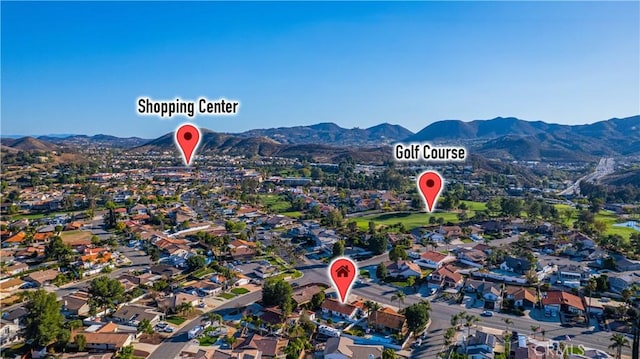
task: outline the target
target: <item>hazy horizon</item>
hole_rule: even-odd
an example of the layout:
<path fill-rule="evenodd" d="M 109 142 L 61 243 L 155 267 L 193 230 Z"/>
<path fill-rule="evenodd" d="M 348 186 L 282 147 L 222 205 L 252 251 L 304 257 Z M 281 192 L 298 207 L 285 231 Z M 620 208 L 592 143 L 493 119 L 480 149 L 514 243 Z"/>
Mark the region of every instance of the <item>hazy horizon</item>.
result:
<path fill-rule="evenodd" d="M 243 131 L 232 132 L 222 131 L 215 131 L 204 126 L 198 126 L 202 129 L 205 129 L 220 133 L 235 134 L 239 134 L 253 130 L 260 130 L 282 128 L 300 127 L 311 126 L 326 123 L 333 123 L 345 129 L 354 129 L 358 128 L 362 129 L 366 129 L 384 124 L 397 125 L 404 127 L 414 133 L 418 132 L 431 124 L 442 121 L 461 121 L 467 123 L 475 121 L 486 121 L 498 118 L 515 118 L 512 116 L 499 116 L 487 119 L 480 119 L 465 121 L 454 119 L 449 119 L 433 121 L 422 127 L 416 130 L 409 129 L 401 124 L 385 122 L 365 127 L 361 127 L 357 126 L 353 127 L 346 127 L 334 122 L 319 122 L 307 124 L 258 128 L 254 128 Z M 133 135 L 129 136 L 119 136 L 109 133 L 104 132 L 92 133 L 42 133 L 38 134 L 34 133 L 28 134 L 0 134 L 0 138 L 9 138 L 34 137 L 46 136 L 53 137 L 87 136 L 105 135 L 122 138 L 131 137 L 136 137 L 146 139 L 152 139 L 160 137 L 172 132 L 173 131 L 168 131 L 159 135 L 152 137 L 137 136 Z M 617 119 L 622 119 L 639 116 L 640 114 L 623 117 L 613 117 L 604 120 L 587 123 L 570 124 L 566 126 L 575 126 L 588 125 L 599 122 Z M 540 121 L 548 124 L 565 125 L 565 124 L 549 122 L 541 120 L 530 120 L 517 118 L 520 120 L 530 122 L 536 122 Z M 182 121 L 186 123 L 190 121 Z"/>

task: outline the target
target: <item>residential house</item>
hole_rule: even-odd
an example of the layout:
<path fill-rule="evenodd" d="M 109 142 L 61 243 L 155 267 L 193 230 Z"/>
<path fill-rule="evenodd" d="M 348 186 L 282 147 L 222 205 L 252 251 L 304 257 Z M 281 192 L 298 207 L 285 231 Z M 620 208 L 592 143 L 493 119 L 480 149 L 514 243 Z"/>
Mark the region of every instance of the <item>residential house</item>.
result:
<path fill-rule="evenodd" d="M 463 234 L 461 227 L 457 226 L 441 226 L 438 231 L 441 234 L 445 236 L 445 238 L 446 238 L 454 240 L 460 238 Z"/>
<path fill-rule="evenodd" d="M 531 262 L 527 258 L 521 257 L 523 258 L 517 258 L 510 256 L 506 256 L 504 262 L 500 265 L 500 269 L 503 270 L 522 275 L 526 274 L 530 270 L 531 270 L 533 266 Z"/>
<path fill-rule="evenodd" d="M 60 273 L 57 269 L 49 269 L 47 270 L 34 272 L 24 277 L 25 281 L 33 283 L 38 287 L 42 287 L 51 283 Z"/>
<path fill-rule="evenodd" d="M 419 259 L 418 259 L 413 262 L 421 267 L 427 268 L 437 269 L 443 266 L 448 263 L 455 261 L 456 258 L 450 255 L 434 251 L 427 251 L 421 254 Z"/>
<path fill-rule="evenodd" d="M 83 291 L 78 291 L 62 297 L 63 311 L 66 315 L 77 316 L 88 316 L 90 308 L 88 303 L 89 297 L 88 293 Z"/>
<path fill-rule="evenodd" d="M 636 271 L 640 270 L 640 261 L 632 261 L 625 257 L 620 255 L 616 255 L 615 257 L 614 255 L 615 262 L 615 266 L 618 271 L 623 272 L 632 271 Z"/>
<path fill-rule="evenodd" d="M 429 287 L 457 288 L 463 284 L 463 279 L 462 275 L 457 272 L 450 267 L 445 266 L 436 270 L 429 275 Z"/>
<path fill-rule="evenodd" d="M 257 334 L 253 334 L 244 338 L 239 338 L 243 341 L 234 348 L 232 352 L 242 352 L 248 350 L 255 350 L 261 352 L 261 358 L 285 358 L 286 356 L 284 350 L 288 343 L 289 340 L 275 337 L 264 337 Z"/>
<path fill-rule="evenodd" d="M 180 293 L 160 299 L 157 300 L 158 307 L 162 310 L 169 310 L 175 312 L 179 309 L 182 303 L 190 303 L 194 307 L 200 302 L 200 298 L 194 295 L 180 292 Z"/>
<path fill-rule="evenodd" d="M 222 291 L 222 286 L 218 284 L 214 283 L 210 281 L 203 280 L 197 282 L 190 285 L 190 288 L 197 291 L 200 295 L 205 296 L 212 296 L 217 294 Z"/>
<path fill-rule="evenodd" d="M 469 337 L 465 351 L 469 359 L 494 359 L 494 351 L 496 344 L 496 339 L 495 335 L 491 334 L 481 331 L 476 331 L 474 335 Z"/>
<path fill-rule="evenodd" d="M 581 297 L 575 295 L 564 291 L 550 291 L 543 294 L 542 303 L 546 311 L 558 313 L 557 312 L 580 314 L 585 313 L 585 306 Z"/>
<path fill-rule="evenodd" d="M 328 314 L 335 317 L 338 317 L 349 320 L 353 320 L 358 312 L 358 308 L 353 305 L 345 303 L 344 304 L 334 299 L 328 298 L 322 303 L 321 308 L 324 315 Z"/>
<path fill-rule="evenodd" d="M 23 272 L 27 270 L 28 270 L 29 266 L 25 263 L 19 262 L 4 268 L 2 272 L 4 274 L 8 276 L 12 276 Z"/>
<path fill-rule="evenodd" d="M 296 304 L 296 306 L 300 306 L 309 303 L 313 297 L 313 296 L 322 291 L 323 291 L 323 287 L 318 285 L 312 284 L 309 285 L 298 287 L 294 289 L 292 294 L 292 298 Z"/>
<path fill-rule="evenodd" d="M 82 332 L 86 340 L 86 349 L 100 351 L 118 351 L 124 347 L 130 345 L 133 339 L 133 335 L 128 333 L 102 333 Z"/>
<path fill-rule="evenodd" d="M 611 272 L 607 273 L 610 288 L 613 292 L 620 293 L 626 288 L 630 288 L 634 284 L 640 285 L 640 272 L 636 271 L 632 272 L 625 272 L 621 273 L 617 272 Z"/>
<path fill-rule="evenodd" d="M 400 278 L 416 277 L 420 278 L 422 275 L 422 271 L 418 265 L 412 262 L 408 261 L 399 260 L 394 262 L 390 262 L 386 264 L 387 268 L 388 276 L 393 277 L 402 277 Z"/>
<path fill-rule="evenodd" d="M 407 329 L 406 324 L 406 320 L 405 316 L 398 313 L 394 310 L 387 307 L 388 308 L 383 308 L 373 313 L 371 313 L 368 319 L 368 323 L 379 331 L 385 332 L 396 333 L 400 333 L 404 334 Z"/>
<path fill-rule="evenodd" d="M 159 265 L 152 265 L 150 268 L 151 273 L 159 275 L 167 279 L 173 278 L 177 276 L 183 272 L 179 269 L 172 266 L 161 264 L 157 264 Z"/>
<path fill-rule="evenodd" d="M 12 343 L 22 339 L 22 328 L 16 324 L 11 322 L 7 323 L 2 321 L 0 324 L 0 346 L 4 346 L 6 344 Z"/>
<path fill-rule="evenodd" d="M 561 265 L 557 267 L 556 274 L 556 283 L 572 288 L 579 288 L 582 281 L 586 281 L 589 276 L 589 269 L 586 267 L 582 267 L 575 265 Z"/>
<path fill-rule="evenodd" d="M 139 305 L 125 305 L 121 307 L 112 315 L 114 319 L 121 323 L 136 326 L 143 320 L 145 319 L 149 320 L 153 324 L 161 320 L 163 314 L 155 310 L 155 308 Z"/>
<path fill-rule="evenodd" d="M 528 309 L 532 308 L 536 305 L 537 301 L 537 295 L 535 290 L 523 287 L 511 286 L 505 287 L 505 299 L 513 301 L 515 307 L 520 307 Z"/>
<path fill-rule="evenodd" d="M 0 298 L 4 299 L 5 298 L 11 296 L 14 292 L 22 287 L 25 283 L 24 281 L 18 278 L 13 278 L 0 282 Z"/>
<path fill-rule="evenodd" d="M 381 359 L 384 348 L 382 345 L 362 345 L 356 344 L 352 339 L 345 337 L 333 337 L 328 339 L 325 347 L 324 354 L 324 359 Z"/>
<path fill-rule="evenodd" d="M 488 256 L 486 252 L 475 247 L 471 249 L 462 247 L 456 250 L 456 256 L 458 261 L 464 264 L 478 268 L 485 267 Z"/>
<path fill-rule="evenodd" d="M 497 283 L 493 283 L 485 282 L 482 291 L 482 297 L 485 303 L 483 308 L 490 309 L 495 309 L 500 308 L 501 303 L 502 299 L 502 294 L 501 285 Z"/>

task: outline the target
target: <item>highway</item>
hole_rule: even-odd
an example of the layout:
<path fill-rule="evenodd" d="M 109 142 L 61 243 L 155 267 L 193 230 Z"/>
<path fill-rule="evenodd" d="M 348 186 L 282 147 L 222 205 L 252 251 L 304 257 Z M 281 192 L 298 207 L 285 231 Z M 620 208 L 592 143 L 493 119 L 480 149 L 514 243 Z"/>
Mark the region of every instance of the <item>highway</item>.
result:
<path fill-rule="evenodd" d="M 613 158 L 601 158 L 594 172 L 591 173 L 580 178 L 576 182 L 566 189 L 560 192 L 559 195 L 580 195 L 580 184 L 583 180 L 588 183 L 592 183 L 596 182 L 601 178 L 605 176 L 614 172 L 614 167 L 615 163 Z"/>

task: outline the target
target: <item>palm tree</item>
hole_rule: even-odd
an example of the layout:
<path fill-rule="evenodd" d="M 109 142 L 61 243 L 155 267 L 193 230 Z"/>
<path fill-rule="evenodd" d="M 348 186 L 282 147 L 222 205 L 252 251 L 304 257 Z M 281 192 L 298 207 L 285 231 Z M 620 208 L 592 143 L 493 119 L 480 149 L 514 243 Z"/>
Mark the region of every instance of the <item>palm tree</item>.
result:
<path fill-rule="evenodd" d="M 505 330 L 508 334 L 509 332 L 509 326 L 514 323 L 513 322 L 511 319 L 507 318 L 503 318 L 502 320 L 505 324 Z"/>
<path fill-rule="evenodd" d="M 364 304 L 366 309 L 367 309 L 368 314 L 366 314 L 370 317 L 373 312 L 376 319 L 375 321 L 377 322 L 377 312 L 383 307 L 378 303 L 373 301 L 367 300 Z M 368 324 L 371 324 L 370 320 Z"/>
<path fill-rule="evenodd" d="M 535 340 L 536 335 L 535 337 L 535 335 L 540 328 L 540 326 L 532 325 L 531 324 L 532 335 Z"/>
<path fill-rule="evenodd" d="M 623 347 L 628 347 L 629 346 L 629 342 L 627 338 L 622 334 L 618 333 L 614 333 L 610 339 L 613 343 L 607 348 L 616 350 L 617 353 L 616 357 L 617 359 L 621 359 L 622 351 Z"/>
<path fill-rule="evenodd" d="M 477 316 L 470 314 L 464 317 L 465 322 L 464 326 L 467 328 L 467 332 L 465 348 L 465 355 L 467 350 L 470 333 L 470 328 L 480 321 L 480 320 Z"/>
<path fill-rule="evenodd" d="M 589 323 L 589 318 L 591 315 L 590 310 L 591 312 L 591 303 L 593 295 L 593 293 L 596 289 L 597 287 L 597 283 L 595 279 L 590 277 L 585 288 L 588 290 L 589 294 L 589 306 L 587 315 L 587 323 Z"/>
<path fill-rule="evenodd" d="M 193 306 L 191 302 L 183 302 L 179 305 L 178 310 L 178 311 L 182 313 L 184 315 L 188 315 L 193 310 Z"/>
<path fill-rule="evenodd" d="M 396 300 L 397 300 L 404 305 L 404 302 L 406 295 L 404 292 L 399 290 L 399 291 L 396 292 L 396 294 L 392 295 L 390 299 L 391 301 L 392 302 Z"/>
<path fill-rule="evenodd" d="M 221 315 L 214 312 L 208 312 L 205 314 L 205 318 L 213 323 L 216 322 L 220 323 L 220 325 L 223 321 L 223 319 Z"/>

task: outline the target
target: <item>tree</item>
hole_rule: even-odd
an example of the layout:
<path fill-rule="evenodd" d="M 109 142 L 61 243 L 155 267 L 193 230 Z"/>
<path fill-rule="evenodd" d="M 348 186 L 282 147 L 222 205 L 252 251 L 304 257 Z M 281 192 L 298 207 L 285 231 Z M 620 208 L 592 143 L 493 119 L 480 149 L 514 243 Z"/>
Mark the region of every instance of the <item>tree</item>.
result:
<path fill-rule="evenodd" d="M 400 259 L 405 260 L 409 257 L 404 247 L 396 245 L 392 249 L 389 253 L 389 259 L 394 262 Z"/>
<path fill-rule="evenodd" d="M 390 299 L 391 301 L 392 302 L 396 300 L 397 300 L 404 305 L 404 300 L 405 302 L 406 295 L 404 292 L 399 290 L 393 295 L 392 295 Z"/>
<path fill-rule="evenodd" d="M 376 233 L 376 227 L 375 222 L 371 221 L 369 221 L 368 224 L 368 229 L 370 234 L 373 235 Z"/>
<path fill-rule="evenodd" d="M 413 289 L 415 290 L 416 278 L 412 276 L 411 276 L 407 278 L 407 285 Z"/>
<path fill-rule="evenodd" d="M 454 341 L 453 340 L 456 334 L 456 328 L 452 327 L 451 327 L 447 329 L 444 335 L 445 342 L 445 346 L 447 346 L 447 347 L 453 344 Z"/>
<path fill-rule="evenodd" d="M 514 323 L 513 322 L 511 319 L 507 318 L 503 318 L 502 320 L 505 324 L 505 330 L 508 334 L 509 330 L 509 326 Z"/>
<path fill-rule="evenodd" d="M 128 345 L 121 348 L 120 352 L 116 353 L 115 359 L 133 359 L 134 349 L 132 345 Z"/>
<path fill-rule="evenodd" d="M 208 312 L 206 313 L 205 314 L 205 318 L 213 323 L 218 322 L 216 323 L 222 324 L 223 322 L 223 318 L 221 315 L 214 312 Z"/>
<path fill-rule="evenodd" d="M 299 358 L 301 352 L 305 351 L 312 348 L 311 344 L 306 337 L 295 337 L 294 339 L 290 340 L 288 344 L 284 350 L 287 359 L 295 359 Z"/>
<path fill-rule="evenodd" d="M 50 344 L 57 339 L 64 335 L 65 330 L 68 337 L 68 330 L 64 327 L 65 318 L 62 312 L 62 308 L 61 304 L 57 299 L 55 293 L 48 293 L 42 289 L 27 294 L 28 301 L 25 306 L 27 313 L 25 320 L 24 336 L 33 340 L 33 347 L 44 347 Z"/>
<path fill-rule="evenodd" d="M 409 306 L 404 309 L 404 314 L 407 319 L 407 325 L 409 330 L 417 334 L 423 331 L 430 318 L 430 311 L 431 309 L 429 303 L 424 301 L 418 302 L 420 303 L 413 304 Z"/>
<path fill-rule="evenodd" d="M 152 325 L 149 319 L 142 319 L 138 325 L 137 329 L 138 333 L 153 334 L 154 330 Z"/>
<path fill-rule="evenodd" d="M 187 257 L 186 263 L 190 271 L 192 272 L 206 267 L 206 259 L 204 256 L 200 255 L 194 255 L 188 258 Z"/>
<path fill-rule="evenodd" d="M 388 241 L 387 237 L 383 234 L 378 233 L 373 235 L 372 236 L 369 240 L 369 244 L 368 249 L 377 255 L 384 253 L 387 249 L 388 245 Z"/>
<path fill-rule="evenodd" d="M 629 346 L 629 342 L 627 338 L 622 334 L 618 333 L 614 333 L 610 339 L 613 343 L 607 348 L 616 350 L 617 354 L 616 357 L 617 359 L 621 359 L 622 354 L 622 350 L 625 346 L 627 347 Z"/>
<path fill-rule="evenodd" d="M 87 342 L 86 337 L 82 334 L 78 334 L 74 337 L 74 341 L 78 348 L 78 352 L 79 350 L 81 352 L 85 350 Z"/>
<path fill-rule="evenodd" d="M 386 266 L 384 263 L 381 263 L 377 266 L 376 271 L 376 275 L 379 280 L 384 281 L 386 278 L 388 274 Z"/>
<path fill-rule="evenodd" d="M 345 245 L 343 241 L 342 240 L 338 240 L 333 244 L 332 255 L 333 258 L 343 256 L 344 254 L 345 249 Z"/>
<path fill-rule="evenodd" d="M 45 254 L 48 260 L 54 260 L 59 263 L 60 267 L 65 267 L 69 265 L 73 254 L 70 246 L 66 245 L 59 236 L 54 236 L 45 248 Z"/>
<path fill-rule="evenodd" d="M 382 359 L 395 359 L 397 358 L 396 354 L 394 350 L 389 348 L 385 348 L 382 354 Z"/>
<path fill-rule="evenodd" d="M 262 293 L 262 301 L 265 306 L 271 306 L 275 305 L 280 306 L 286 301 L 290 301 L 292 297 L 292 292 L 293 290 L 290 284 L 282 279 L 274 278 L 267 278 L 263 284 Z"/>
<path fill-rule="evenodd" d="M 322 304 L 325 301 L 326 297 L 324 291 L 320 291 L 312 296 L 310 304 L 311 304 L 312 309 L 318 309 Z"/>
<path fill-rule="evenodd" d="M 480 320 L 477 316 L 470 314 L 469 314 L 464 317 L 465 323 L 464 325 L 467 329 L 467 340 L 469 339 L 470 333 L 470 328 L 480 321 Z"/>
<path fill-rule="evenodd" d="M 378 303 L 374 301 L 368 300 L 364 302 L 364 307 L 367 311 L 367 315 L 370 319 L 371 318 L 372 313 L 377 320 L 377 315 L 378 311 L 383 307 Z M 369 325 L 372 325 L 371 321 L 368 321 Z M 375 318 L 374 321 L 376 321 Z"/>
<path fill-rule="evenodd" d="M 188 315 L 192 310 L 193 312 L 193 305 L 191 302 L 187 301 L 183 302 L 178 306 L 177 311 L 183 314 L 184 315 Z"/>
<path fill-rule="evenodd" d="M 124 293 L 124 286 L 116 279 L 112 279 L 106 276 L 101 276 L 91 281 L 89 289 L 89 304 L 91 311 L 95 313 L 99 309 L 103 310 L 110 309 L 114 309 L 118 303 L 122 301 Z"/>

